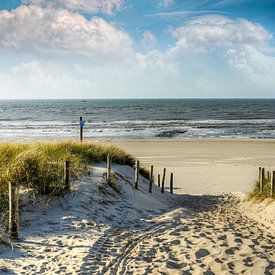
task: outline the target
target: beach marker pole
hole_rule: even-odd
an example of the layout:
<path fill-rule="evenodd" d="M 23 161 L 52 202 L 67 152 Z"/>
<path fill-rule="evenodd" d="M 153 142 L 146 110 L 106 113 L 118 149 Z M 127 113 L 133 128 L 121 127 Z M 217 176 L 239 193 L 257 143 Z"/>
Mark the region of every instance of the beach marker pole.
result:
<path fill-rule="evenodd" d="M 9 183 L 9 235 L 11 239 L 18 239 L 19 235 L 19 203 L 18 188 L 17 184 L 10 182 Z"/>
<path fill-rule="evenodd" d="M 107 157 L 107 180 L 109 183 L 111 176 L 111 164 L 112 160 L 110 154 L 108 154 Z"/>
<path fill-rule="evenodd" d="M 170 193 L 173 194 L 173 173 L 171 173 L 170 176 Z"/>
<path fill-rule="evenodd" d="M 80 118 L 80 140 L 81 144 L 83 140 L 83 121 L 81 116 Z"/>
<path fill-rule="evenodd" d="M 262 168 L 262 174 L 260 184 L 260 192 L 263 193 L 264 186 L 265 176 L 265 168 Z"/>
<path fill-rule="evenodd" d="M 72 187 L 71 182 L 71 177 L 70 168 L 71 164 L 70 166 L 70 161 L 66 160 L 64 163 L 64 180 L 65 188 L 70 191 L 71 191 Z"/>
<path fill-rule="evenodd" d="M 138 189 L 138 185 L 139 173 L 139 161 L 137 160 L 135 164 L 135 177 L 134 182 L 135 180 L 135 189 Z"/>
<path fill-rule="evenodd" d="M 150 175 L 149 188 L 149 193 L 152 193 L 152 189 L 153 177 L 153 165 L 151 165 Z"/>
<path fill-rule="evenodd" d="M 158 174 L 158 187 L 160 187 L 160 174 Z"/>
<path fill-rule="evenodd" d="M 271 188 L 269 189 L 271 189 L 270 193 L 271 192 L 270 194 L 272 198 L 275 194 L 275 171 L 273 171 L 272 174 L 271 178 L 272 177 L 270 184 L 271 182 Z"/>
<path fill-rule="evenodd" d="M 163 176 L 162 181 L 161 192 L 164 193 L 164 186 L 165 182 L 166 168 L 164 168 L 163 171 Z"/>

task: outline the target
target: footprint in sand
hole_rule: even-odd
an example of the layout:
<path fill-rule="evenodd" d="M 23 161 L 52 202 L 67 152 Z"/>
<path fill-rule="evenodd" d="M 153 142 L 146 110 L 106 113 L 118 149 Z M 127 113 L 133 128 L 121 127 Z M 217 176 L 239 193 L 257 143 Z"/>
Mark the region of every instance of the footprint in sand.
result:
<path fill-rule="evenodd" d="M 206 249 L 199 249 L 196 253 L 195 251 L 195 255 L 197 259 L 199 259 L 207 256 L 211 253 Z"/>

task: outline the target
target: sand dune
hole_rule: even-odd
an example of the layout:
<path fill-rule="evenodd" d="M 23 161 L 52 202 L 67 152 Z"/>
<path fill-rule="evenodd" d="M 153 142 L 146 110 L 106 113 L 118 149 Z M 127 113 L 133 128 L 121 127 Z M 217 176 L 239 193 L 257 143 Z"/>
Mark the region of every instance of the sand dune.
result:
<path fill-rule="evenodd" d="M 0 270 L 6 274 L 35 274 L 39 273 L 52 274 L 210 274 L 274 274 L 275 265 L 274 232 L 246 216 L 241 210 L 242 202 L 238 197 L 231 195 L 178 195 L 162 194 L 157 186 L 153 186 L 153 194 L 148 194 L 148 181 L 142 178 L 137 192 L 133 186 L 133 169 L 126 166 L 115 166 L 118 189 L 114 189 L 106 183 L 102 176 L 105 171 L 102 167 L 92 167 L 92 174 L 76 182 L 74 186 L 75 192 L 54 200 L 47 208 L 43 207 L 42 201 L 36 202 L 34 206 L 25 206 L 22 214 L 21 241 L 13 243 L 14 250 L 8 247 L 0 246 Z"/>

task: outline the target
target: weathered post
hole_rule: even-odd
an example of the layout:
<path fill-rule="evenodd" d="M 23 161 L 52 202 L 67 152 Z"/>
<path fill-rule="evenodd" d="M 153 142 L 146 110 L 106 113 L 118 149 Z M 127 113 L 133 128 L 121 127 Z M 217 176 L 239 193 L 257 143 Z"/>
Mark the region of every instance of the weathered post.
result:
<path fill-rule="evenodd" d="M 80 141 L 82 144 L 83 138 L 83 127 L 84 123 L 83 122 L 82 117 L 80 117 Z"/>
<path fill-rule="evenodd" d="M 107 157 L 107 180 L 109 183 L 111 176 L 111 165 L 112 159 L 110 154 L 108 154 Z"/>
<path fill-rule="evenodd" d="M 68 160 L 67 159 L 64 163 L 64 181 L 65 189 L 69 190 L 70 192 L 72 188 L 71 179 L 71 173 L 70 169 L 71 169 L 70 161 Z"/>
<path fill-rule="evenodd" d="M 270 171 L 267 171 L 267 179 L 269 182 L 271 178 L 271 174 Z"/>
<path fill-rule="evenodd" d="M 170 193 L 173 194 L 173 173 L 171 173 L 170 176 Z"/>
<path fill-rule="evenodd" d="M 271 180 L 270 185 L 271 183 L 271 187 L 270 190 L 271 188 L 270 193 L 271 197 L 273 197 L 275 194 L 275 172 L 274 170 L 271 174 Z"/>
<path fill-rule="evenodd" d="M 9 235 L 11 239 L 18 239 L 19 235 L 19 203 L 18 188 L 17 184 L 10 182 L 9 183 Z"/>
<path fill-rule="evenodd" d="M 135 180 L 135 189 L 138 189 L 138 185 L 139 173 L 139 161 L 137 160 L 135 164 L 135 177 L 134 182 Z"/>
<path fill-rule="evenodd" d="M 152 193 L 152 189 L 153 179 L 153 165 L 151 165 L 150 175 L 149 188 L 149 193 Z"/>
<path fill-rule="evenodd" d="M 164 193 L 165 178 L 166 172 L 166 168 L 164 168 L 163 171 L 163 176 L 162 181 L 161 192 Z"/>
<path fill-rule="evenodd" d="M 158 174 L 158 187 L 160 187 L 160 174 Z"/>
<path fill-rule="evenodd" d="M 260 184 L 260 192 L 263 193 L 264 186 L 265 176 L 265 168 L 262 168 L 262 174 Z"/>
<path fill-rule="evenodd" d="M 259 191 L 261 192 L 262 178 L 262 167 L 259 167 Z"/>

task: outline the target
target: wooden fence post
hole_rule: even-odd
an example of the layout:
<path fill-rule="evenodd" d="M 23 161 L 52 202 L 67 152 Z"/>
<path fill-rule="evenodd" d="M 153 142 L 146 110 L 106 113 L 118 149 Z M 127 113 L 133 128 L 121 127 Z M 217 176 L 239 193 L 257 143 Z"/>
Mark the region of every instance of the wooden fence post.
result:
<path fill-rule="evenodd" d="M 262 168 L 262 172 L 260 184 L 260 192 L 263 193 L 264 186 L 265 176 L 265 168 Z"/>
<path fill-rule="evenodd" d="M 111 176 L 111 165 L 112 159 L 109 153 L 107 156 L 107 180 L 109 183 Z"/>
<path fill-rule="evenodd" d="M 267 177 L 268 181 L 270 181 L 271 177 L 270 171 L 267 171 Z"/>
<path fill-rule="evenodd" d="M 64 184 L 66 189 L 70 191 L 71 191 L 72 187 L 71 180 L 70 161 L 66 160 L 64 163 Z"/>
<path fill-rule="evenodd" d="M 170 176 L 170 193 L 173 194 L 173 173 L 171 173 Z"/>
<path fill-rule="evenodd" d="M 135 164 L 135 177 L 134 182 L 135 180 L 135 189 L 138 189 L 138 185 L 139 173 L 139 161 L 137 160 Z"/>
<path fill-rule="evenodd" d="M 163 171 L 163 176 L 162 181 L 161 192 L 164 193 L 165 178 L 166 172 L 166 168 L 164 168 Z"/>
<path fill-rule="evenodd" d="M 160 187 L 160 174 L 158 174 L 158 187 Z"/>
<path fill-rule="evenodd" d="M 11 239 L 18 239 L 19 235 L 19 199 L 18 188 L 17 184 L 10 182 L 9 183 L 9 235 Z"/>
<path fill-rule="evenodd" d="M 82 120 L 83 122 L 82 117 L 80 117 L 80 141 L 82 144 L 83 138 L 83 127 L 82 122 Z"/>
<path fill-rule="evenodd" d="M 273 197 L 275 194 L 275 172 L 274 170 L 271 174 L 271 179 L 270 183 L 271 185 L 270 190 L 271 188 L 270 193 L 271 197 Z"/>
<path fill-rule="evenodd" d="M 259 167 L 259 191 L 261 192 L 262 178 L 262 167 Z"/>
<path fill-rule="evenodd" d="M 153 177 L 153 165 L 151 165 L 150 175 L 149 188 L 149 193 L 152 193 L 152 189 Z"/>

